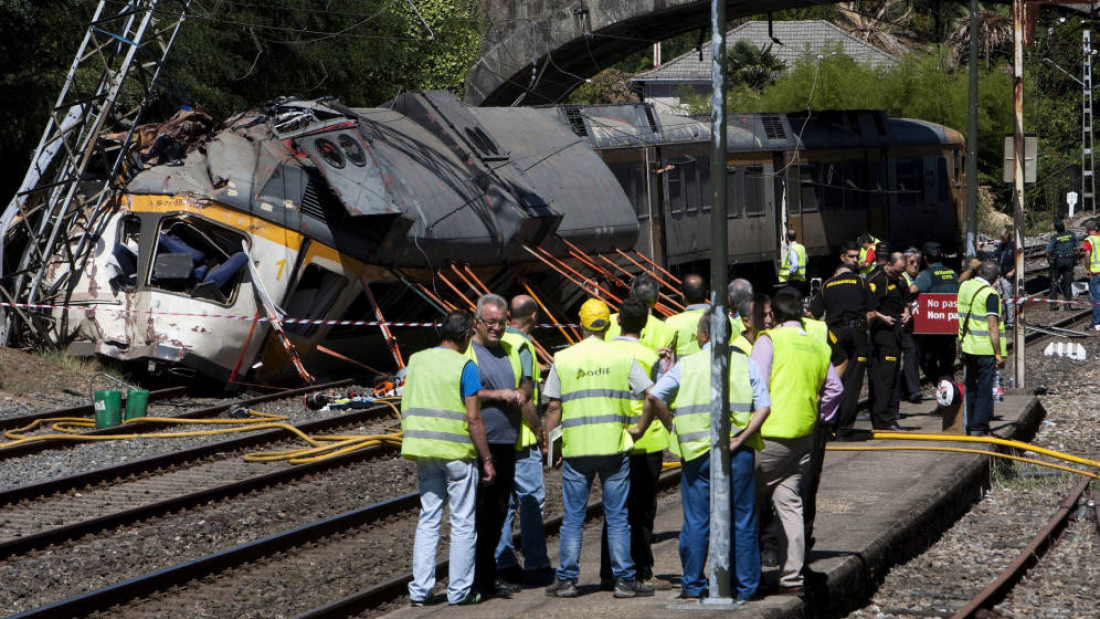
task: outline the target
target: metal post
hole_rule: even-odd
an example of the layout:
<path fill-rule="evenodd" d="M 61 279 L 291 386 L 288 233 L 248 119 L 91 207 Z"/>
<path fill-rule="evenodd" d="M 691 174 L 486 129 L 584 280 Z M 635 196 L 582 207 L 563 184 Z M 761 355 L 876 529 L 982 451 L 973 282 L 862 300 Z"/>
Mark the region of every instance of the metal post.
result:
<path fill-rule="evenodd" d="M 1095 213 L 1095 195 L 1093 134 L 1092 66 L 1091 30 L 1085 29 L 1082 34 L 1082 49 L 1083 53 L 1082 68 L 1082 157 L 1081 180 L 1081 211 L 1089 210 Z"/>
<path fill-rule="evenodd" d="M 711 348 L 712 352 L 711 385 L 711 414 L 712 440 L 710 455 L 710 488 L 709 593 L 705 603 L 729 604 L 731 600 L 730 531 L 731 518 L 730 481 L 729 355 L 728 351 L 729 331 L 727 290 L 728 276 L 728 248 L 725 82 L 725 28 L 726 0 L 711 0 L 711 73 L 712 79 L 711 120 L 711 290 L 713 314 L 711 325 Z"/>
<path fill-rule="evenodd" d="M 967 185 L 965 223 L 965 253 L 968 259 L 977 255 L 977 213 L 978 191 L 978 75 L 978 45 L 980 36 L 979 19 L 979 0 L 970 0 L 970 18 L 969 81 L 967 156 Z"/>
<path fill-rule="evenodd" d="M 1014 213 L 1016 276 L 1013 289 L 1015 297 L 1019 298 L 1024 278 L 1024 174 L 1023 165 L 1025 154 L 1023 94 L 1023 34 L 1024 0 L 1013 0 L 1014 50 L 1013 76 L 1014 92 Z M 1025 371 L 1024 306 L 1018 303 L 1014 326 L 1014 364 L 1015 384 L 1017 388 L 1026 388 Z"/>

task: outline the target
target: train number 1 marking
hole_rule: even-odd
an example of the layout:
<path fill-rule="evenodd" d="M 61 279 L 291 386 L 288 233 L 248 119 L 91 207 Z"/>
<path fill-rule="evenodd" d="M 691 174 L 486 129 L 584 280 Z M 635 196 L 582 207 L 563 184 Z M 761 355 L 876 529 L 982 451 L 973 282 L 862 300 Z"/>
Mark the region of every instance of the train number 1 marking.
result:
<path fill-rule="evenodd" d="M 286 263 L 286 259 L 283 259 L 276 262 L 278 266 L 278 270 L 276 276 L 276 281 L 280 280 Z"/>

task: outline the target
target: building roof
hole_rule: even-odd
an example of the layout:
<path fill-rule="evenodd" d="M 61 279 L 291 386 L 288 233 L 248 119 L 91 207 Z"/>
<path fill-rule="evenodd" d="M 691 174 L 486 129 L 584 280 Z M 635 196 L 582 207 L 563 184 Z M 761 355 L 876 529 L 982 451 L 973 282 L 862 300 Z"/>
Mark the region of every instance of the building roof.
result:
<path fill-rule="evenodd" d="M 738 41 L 747 40 L 759 49 L 772 44 L 771 53 L 790 68 L 794 62 L 806 54 L 818 54 L 823 52 L 828 42 L 843 47 L 843 52 L 858 62 L 869 62 L 873 67 L 892 66 L 897 63 L 897 58 L 850 34 L 832 23 L 822 20 L 772 22 L 772 33 L 783 44 L 773 43 L 768 33 L 768 21 L 751 21 L 727 32 L 726 39 L 727 50 Z M 693 50 L 655 68 L 636 75 L 632 81 L 649 82 L 711 82 L 709 53 L 704 54 L 702 62 L 698 52 Z"/>

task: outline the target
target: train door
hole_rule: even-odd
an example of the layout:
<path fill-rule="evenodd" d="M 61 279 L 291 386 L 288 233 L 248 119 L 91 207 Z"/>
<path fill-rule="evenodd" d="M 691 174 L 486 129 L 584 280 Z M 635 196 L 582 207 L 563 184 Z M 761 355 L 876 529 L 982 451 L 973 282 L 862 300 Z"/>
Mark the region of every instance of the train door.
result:
<path fill-rule="evenodd" d="M 774 167 L 770 161 L 745 160 L 732 162 L 727 176 L 730 210 L 729 233 L 730 245 L 729 252 L 731 259 L 737 262 L 753 262 L 773 259 L 777 254 L 777 239 L 781 218 L 777 209 Z"/>
<path fill-rule="evenodd" d="M 662 177 L 662 188 L 665 207 L 664 214 L 664 235 L 668 261 L 670 265 L 704 259 L 709 255 L 710 223 L 710 166 L 709 157 L 697 148 L 685 148 L 665 147 L 659 171 Z"/>
<path fill-rule="evenodd" d="M 619 182 L 635 210 L 638 222 L 638 239 L 636 247 L 659 264 L 664 263 L 660 202 L 657 198 L 658 194 L 657 176 L 653 172 L 657 160 L 656 149 L 651 147 L 640 149 L 606 150 L 601 151 L 601 156 Z"/>
<path fill-rule="evenodd" d="M 283 308 L 288 316 L 306 321 L 284 325 L 284 331 L 309 369 L 313 364 L 310 359 L 317 356 L 317 343 L 325 337 L 331 326 L 328 321 L 335 315 L 342 315 L 344 310 L 362 290 L 359 274 L 363 268 L 358 262 L 347 258 L 334 249 L 320 243 L 310 242 L 307 247 L 288 288 Z M 273 332 L 268 338 L 263 355 L 263 365 L 260 374 L 266 378 L 291 376 L 293 372 L 284 345 Z"/>

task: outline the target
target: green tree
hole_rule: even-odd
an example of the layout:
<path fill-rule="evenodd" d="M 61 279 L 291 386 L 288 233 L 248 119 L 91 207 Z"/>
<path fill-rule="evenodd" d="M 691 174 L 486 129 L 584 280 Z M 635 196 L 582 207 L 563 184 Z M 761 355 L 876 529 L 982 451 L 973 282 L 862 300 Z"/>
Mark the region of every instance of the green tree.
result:
<path fill-rule="evenodd" d="M 734 86 L 743 84 L 754 90 L 760 90 L 774 83 L 786 66 L 772 52 L 772 43 L 759 49 L 746 40 L 738 40 L 727 53 L 727 63 L 726 68 L 730 85 Z"/>

